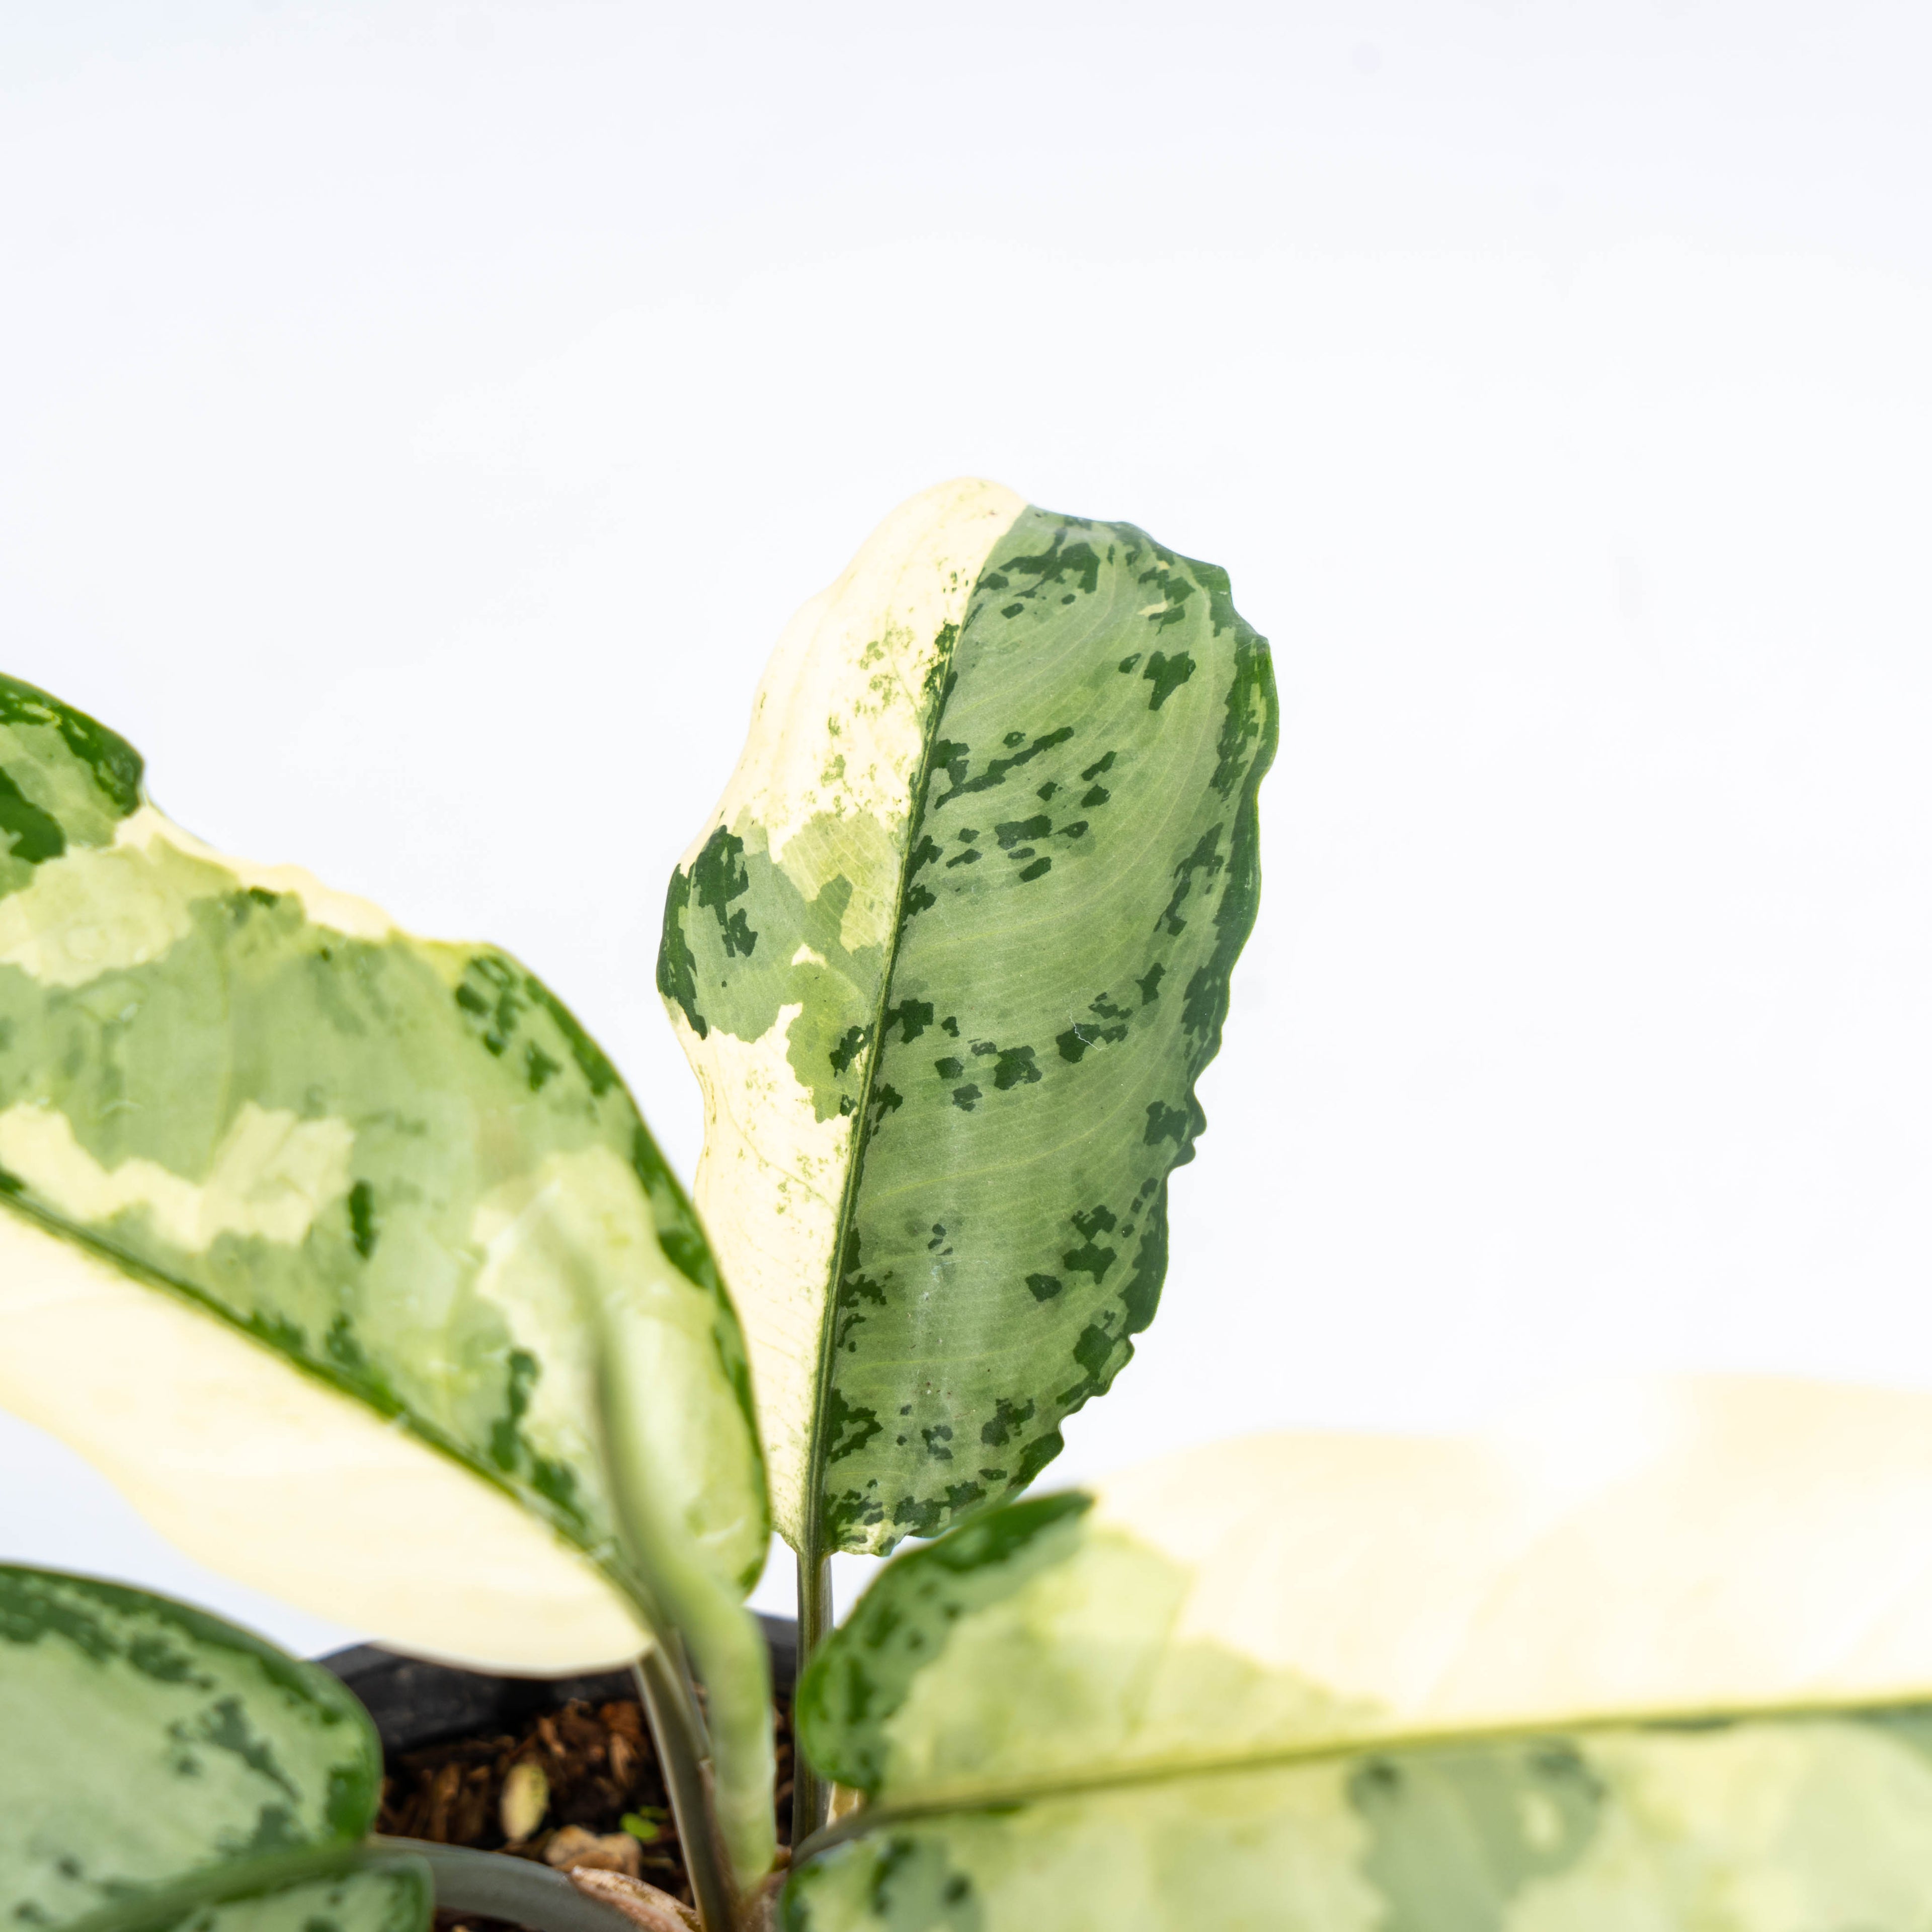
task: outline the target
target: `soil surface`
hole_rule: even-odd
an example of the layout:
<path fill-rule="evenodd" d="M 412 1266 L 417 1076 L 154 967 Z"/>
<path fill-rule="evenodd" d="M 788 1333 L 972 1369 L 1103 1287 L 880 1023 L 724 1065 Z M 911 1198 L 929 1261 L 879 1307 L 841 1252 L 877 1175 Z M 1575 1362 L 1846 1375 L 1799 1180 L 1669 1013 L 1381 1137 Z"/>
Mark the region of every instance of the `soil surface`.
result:
<path fill-rule="evenodd" d="M 634 1700 L 596 1704 L 574 1701 L 528 1718 L 516 1730 L 452 1739 L 386 1756 L 378 1832 L 562 1864 L 590 1834 L 628 1858 L 634 1844 L 634 1874 L 689 1904 L 692 1895 L 666 1792 L 641 1707 Z M 548 1804 L 538 1826 L 515 1844 L 506 1840 L 501 1815 L 505 1782 L 515 1766 L 533 1762 L 548 1781 Z M 788 1699 L 777 1703 L 776 1813 L 780 1844 L 788 1842 L 792 1779 L 792 1746 Z M 490 1918 L 438 1912 L 437 1932 L 514 1932 Z"/>

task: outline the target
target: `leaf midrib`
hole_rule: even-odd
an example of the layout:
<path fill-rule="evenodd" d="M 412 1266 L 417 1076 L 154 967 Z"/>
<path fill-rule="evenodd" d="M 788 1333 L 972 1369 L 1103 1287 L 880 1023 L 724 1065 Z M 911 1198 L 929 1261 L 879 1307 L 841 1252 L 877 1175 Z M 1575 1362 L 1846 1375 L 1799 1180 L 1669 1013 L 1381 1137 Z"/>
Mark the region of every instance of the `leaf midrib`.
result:
<path fill-rule="evenodd" d="M 1015 1809 L 1040 1803 L 1156 1785 L 1288 1768 L 1353 1758 L 1625 1730 L 1685 1731 L 1749 1723 L 1858 1716 L 1932 1705 L 1932 1683 L 1916 1693 L 1902 1691 L 1874 1696 L 1691 1708 L 1675 1706 L 1520 1720 L 1454 1729 L 1413 1729 L 1326 1740 L 1258 1753 L 1197 1756 L 1078 1772 L 970 1790 L 938 1791 L 927 1797 L 860 1806 L 811 1838 L 794 1852 L 794 1866 L 874 1831 L 940 1818 Z"/>
<path fill-rule="evenodd" d="M 807 1460 L 802 1551 L 821 1562 L 830 1553 L 824 1534 L 825 1418 L 829 1408 L 835 1364 L 832 1339 L 836 1327 L 844 1262 L 871 1134 L 868 1118 L 877 1070 L 883 1057 L 885 1017 L 908 918 L 905 907 L 916 829 L 923 820 L 932 773 L 932 754 L 953 688 L 952 663 L 988 562 L 1009 530 L 994 541 L 979 566 L 958 623 L 928 676 L 938 679 L 937 703 L 922 725 L 920 760 L 911 792 L 895 899 L 895 912 L 871 1024 L 870 1043 L 853 1119 L 852 1149 L 840 1195 L 823 1314 L 820 1322 Z"/>
<path fill-rule="evenodd" d="M 914 827 L 923 822 L 931 777 L 931 752 L 952 694 L 950 683 L 942 686 L 940 698 L 927 724 L 915 782 L 898 889 L 896 916 L 872 1019 L 872 1042 L 854 1115 L 854 1150 L 840 1197 L 824 1320 L 820 1328 L 818 1378 L 815 1385 L 807 1519 L 814 1535 L 820 1526 L 818 1493 L 823 1487 L 824 1454 L 819 1422 L 830 1392 L 832 1360 L 827 1340 L 834 1325 L 844 1258 L 861 1172 L 872 1135 L 864 1124 L 883 1046 L 884 1019 L 906 922 L 904 910 Z M 1042 926 L 1082 925 L 1092 904 L 1108 904 L 1112 896 L 1102 889 L 1088 892 L 1084 904 L 1030 919 L 1012 919 L 997 929 L 998 936 L 1012 940 Z M 1078 1132 L 1055 1144 L 1057 1151 L 1099 1136 L 1130 1103 L 1123 1101 L 1089 1121 Z M 980 584 L 977 577 L 943 668 L 949 674 Z M 987 935 L 976 932 L 970 940 L 962 938 L 952 943 L 962 952 L 983 946 Z M 916 1181 L 889 1190 L 878 1198 L 886 1201 L 918 1190 Z M 962 1172 L 980 1176 L 1006 1171 L 1001 1163 Z M 1186 816 L 1177 806 L 1166 814 L 1170 819 Z M 1124 864 L 1119 875 L 1131 874 L 1134 867 Z"/>

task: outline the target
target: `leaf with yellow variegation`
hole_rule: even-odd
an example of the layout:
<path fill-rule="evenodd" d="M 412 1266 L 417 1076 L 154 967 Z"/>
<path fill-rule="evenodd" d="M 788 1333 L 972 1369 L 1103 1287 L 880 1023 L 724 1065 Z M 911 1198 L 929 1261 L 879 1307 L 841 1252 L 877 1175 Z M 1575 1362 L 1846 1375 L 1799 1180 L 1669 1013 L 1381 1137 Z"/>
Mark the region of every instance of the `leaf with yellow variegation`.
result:
<path fill-rule="evenodd" d="M 1286 1435 L 1186 1453 L 1095 1488 L 1010 1504 L 890 1564 L 812 1668 L 799 1700 L 801 1744 L 865 1800 L 801 1862 L 786 1906 L 792 1932 L 1249 1928 L 1250 1932 L 1786 1932 L 1824 1926 L 1915 1932 L 1932 1887 L 1932 1397 L 1786 1382 L 1718 1381 L 1630 1388 L 1573 1400 L 1498 1434 L 1464 1440 Z"/>
<path fill-rule="evenodd" d="M 658 981 L 706 1094 L 706 1136 L 694 1191 L 747 1324 L 780 1530 L 806 1558 L 808 1634 L 819 1559 L 835 1549 L 881 1552 L 1024 1486 L 1059 1450 L 1064 1418 L 1108 1387 L 1153 1316 L 1167 1264 L 1166 1184 L 1204 1125 L 1194 1083 L 1220 1046 L 1232 966 L 1253 921 L 1259 885 L 1256 792 L 1276 745 L 1276 706 L 1268 646 L 1234 609 L 1225 572 L 1176 554 L 1132 526 L 1048 513 L 993 484 L 964 480 L 926 491 L 887 518 L 834 585 L 800 609 L 773 653 L 736 774 L 670 884 Z"/>
<path fill-rule="evenodd" d="M 45 693 L 0 679 L 0 1402 L 62 1437 L 106 1472 L 161 1531 L 211 1565 L 406 1648 L 502 1668 L 560 1672 L 625 1661 L 671 1626 L 719 1666 L 713 1693 L 758 1714 L 727 1730 L 750 1754 L 720 1753 L 721 1807 L 736 1854 L 752 1874 L 770 1862 L 771 1741 L 762 1651 L 742 1600 L 764 1562 L 769 1523 L 742 1336 L 700 1228 L 610 1062 L 542 981 L 489 946 L 428 942 L 293 868 L 266 868 L 210 851 L 146 800 L 140 757 L 113 733 Z"/>

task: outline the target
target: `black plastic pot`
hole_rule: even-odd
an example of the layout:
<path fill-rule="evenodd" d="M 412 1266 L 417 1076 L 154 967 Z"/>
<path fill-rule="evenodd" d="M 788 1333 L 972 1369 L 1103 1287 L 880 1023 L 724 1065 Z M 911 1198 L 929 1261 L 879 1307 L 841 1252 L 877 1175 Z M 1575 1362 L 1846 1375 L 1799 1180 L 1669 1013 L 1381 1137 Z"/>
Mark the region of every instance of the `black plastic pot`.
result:
<path fill-rule="evenodd" d="M 499 1675 L 410 1658 L 376 1645 L 351 1646 L 316 1660 L 346 1684 L 371 1714 L 387 1752 L 405 1751 L 468 1736 L 515 1727 L 530 1718 L 578 1699 L 596 1703 L 636 1696 L 635 1684 L 628 1670 L 564 1678 L 539 1678 Z M 792 1620 L 760 1617 L 772 1655 L 774 1690 L 788 1696 L 796 1673 L 797 1629 Z"/>
<path fill-rule="evenodd" d="M 531 1718 L 578 1700 L 599 1703 L 636 1696 L 635 1682 L 626 1669 L 560 1679 L 512 1676 L 423 1661 L 375 1646 L 358 1645 L 316 1660 L 343 1681 L 370 1712 L 387 1755 L 522 1726 Z M 475 1855 L 400 1839 L 430 1863 L 441 1908 L 504 1917 L 543 1932 L 635 1932 L 628 1921 L 610 1906 L 577 1894 L 561 1874 L 523 1861 L 488 1859 L 494 1869 L 488 1893 L 476 1892 Z M 771 1654 L 774 1690 L 789 1697 L 797 1672 L 797 1632 L 792 1620 L 760 1617 Z"/>

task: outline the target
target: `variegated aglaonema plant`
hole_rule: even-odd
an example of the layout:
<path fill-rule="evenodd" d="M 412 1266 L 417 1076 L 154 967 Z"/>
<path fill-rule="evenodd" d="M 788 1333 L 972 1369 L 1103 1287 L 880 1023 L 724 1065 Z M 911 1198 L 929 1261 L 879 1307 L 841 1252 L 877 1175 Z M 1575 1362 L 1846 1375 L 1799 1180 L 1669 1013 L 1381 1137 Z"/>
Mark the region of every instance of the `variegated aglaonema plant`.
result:
<path fill-rule="evenodd" d="M 368 904 L 202 848 L 146 801 L 139 758 L 114 734 L 38 690 L 0 683 L 0 1399 L 75 1444 L 174 1540 L 218 1568 L 410 1651 L 541 1675 L 634 1659 L 706 1932 L 1926 1932 L 1932 1877 L 1932 1398 L 1750 1380 L 1613 1388 L 1466 1439 L 1291 1435 L 1197 1450 L 1074 1492 L 1022 1496 L 1151 1318 L 1166 1261 L 1166 1184 L 1202 1126 L 1194 1083 L 1216 1048 L 1258 887 L 1256 791 L 1276 740 L 1270 664 L 1220 577 L 1124 526 L 1048 515 L 986 484 L 956 483 L 904 506 L 782 639 L 738 772 L 670 881 L 657 977 L 707 1106 L 693 1210 L 608 1062 L 542 982 L 493 948 L 414 940 Z M 686 1927 L 676 1903 L 610 1876 L 576 1882 L 521 1859 L 371 1837 L 380 1755 L 364 1713 L 328 1676 L 184 1606 L 84 1579 L 0 1568 L 0 1922 L 53 1932 L 422 1932 L 431 1902 L 558 1932 Z M 805 1654 L 790 1862 L 774 1844 L 771 1684 L 746 1596 L 775 1525 L 797 1552 Z M 827 1559 L 910 1538 L 839 1630 L 830 1630 Z"/>
<path fill-rule="evenodd" d="M 1023 1488 L 1058 1449 L 1064 1418 L 1108 1385 L 1153 1313 L 1166 1264 L 1166 1182 L 1202 1126 L 1194 1082 L 1215 1052 L 1258 887 L 1256 790 L 1276 742 L 1267 647 L 1234 612 L 1222 574 L 1168 553 L 1135 528 L 1049 515 L 991 484 L 943 485 L 898 510 L 782 639 L 726 799 L 671 881 L 657 979 L 705 1089 L 708 1125 L 694 1214 L 610 1062 L 544 983 L 495 948 L 417 940 L 365 901 L 204 847 L 147 800 L 140 758 L 116 734 L 44 692 L 0 680 L 0 1398 L 76 1447 L 179 1545 L 248 1582 L 421 1654 L 518 1671 L 567 1672 L 634 1658 L 703 1918 L 713 1932 L 770 1906 L 775 1856 L 770 1670 L 745 1595 L 760 1570 L 773 1519 L 800 1553 L 806 1653 L 826 1637 L 828 1555 L 928 1536 Z M 355 1912 L 404 1913 L 422 1888 L 388 1850 L 354 1851 L 367 1808 L 291 1839 L 225 1819 L 124 1857 L 156 1781 L 186 1815 L 211 1759 L 181 1740 L 224 1726 L 292 1804 L 300 1786 L 244 1697 L 173 1715 L 142 1703 L 154 1671 L 202 1682 L 187 1636 L 162 1654 L 134 1626 L 193 1613 L 121 1594 L 124 1636 L 93 1640 L 62 1606 L 94 1586 L 19 1572 L 34 1610 L 0 1624 L 9 1666 L 37 1688 L 9 1736 L 50 1751 L 80 1678 L 98 1709 L 127 1708 L 142 1742 L 63 1830 L 27 1832 L 0 1873 L 0 1908 L 39 1928 L 113 1912 L 270 1911 L 262 1857 L 371 1858 Z M 798 1838 L 824 1822 L 826 1791 L 805 1766 L 794 1797 Z M 288 1697 L 326 1706 L 313 1674 L 285 1665 Z M 466 1910 L 502 1903 L 472 1871 Z"/>

